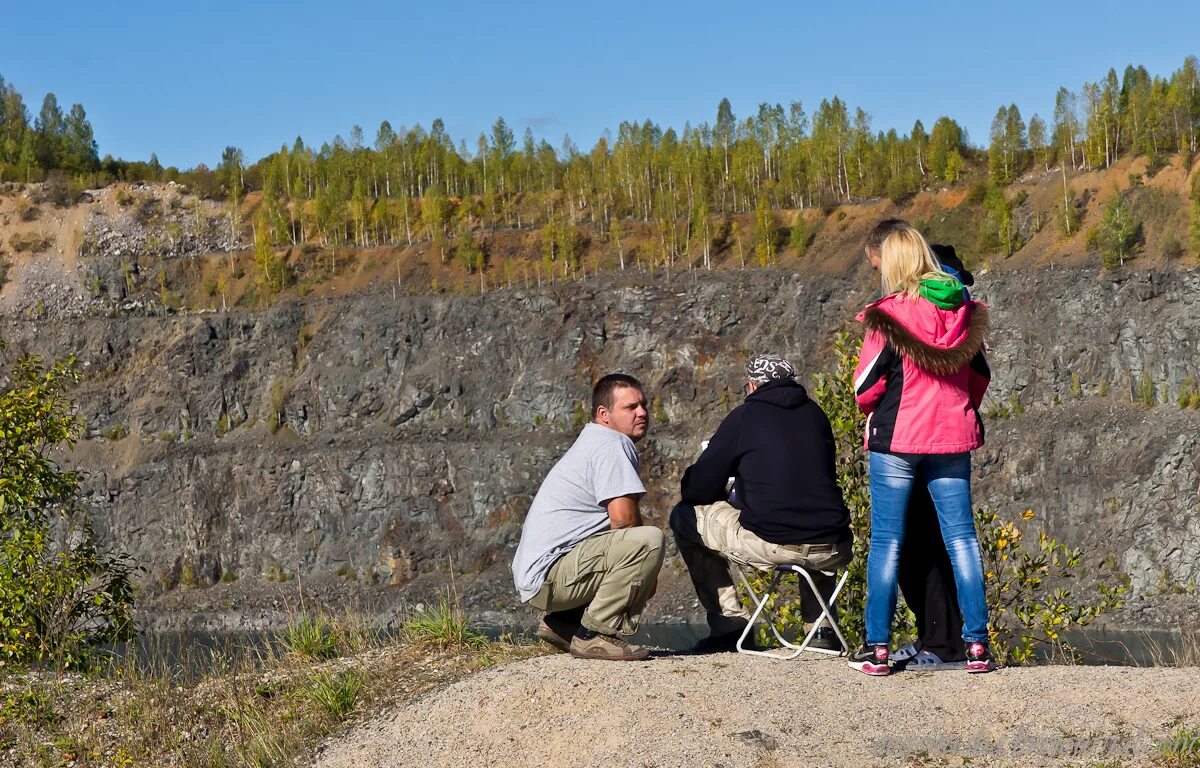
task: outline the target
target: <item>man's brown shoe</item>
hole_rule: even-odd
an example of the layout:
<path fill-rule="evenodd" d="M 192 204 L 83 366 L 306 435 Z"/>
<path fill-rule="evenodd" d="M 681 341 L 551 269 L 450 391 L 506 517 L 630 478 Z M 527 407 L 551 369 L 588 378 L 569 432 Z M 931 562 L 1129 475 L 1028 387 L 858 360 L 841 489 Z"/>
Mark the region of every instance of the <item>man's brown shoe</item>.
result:
<path fill-rule="evenodd" d="M 569 648 L 571 655 L 577 658 L 600 660 L 629 661 L 639 661 L 647 659 L 650 654 L 649 649 L 631 644 L 619 637 L 600 634 L 581 628 L 572 639 Z"/>
<path fill-rule="evenodd" d="M 568 631 L 563 632 L 561 627 L 555 622 L 547 620 L 549 614 L 540 621 L 535 633 L 536 637 L 561 652 L 569 652 L 571 648 L 571 642 L 575 627 L 570 627 Z"/>
<path fill-rule="evenodd" d="M 544 613 L 535 632 L 536 637 L 562 652 L 569 652 L 572 638 L 580 627 L 580 623 L 586 606 L 560 611 Z"/>

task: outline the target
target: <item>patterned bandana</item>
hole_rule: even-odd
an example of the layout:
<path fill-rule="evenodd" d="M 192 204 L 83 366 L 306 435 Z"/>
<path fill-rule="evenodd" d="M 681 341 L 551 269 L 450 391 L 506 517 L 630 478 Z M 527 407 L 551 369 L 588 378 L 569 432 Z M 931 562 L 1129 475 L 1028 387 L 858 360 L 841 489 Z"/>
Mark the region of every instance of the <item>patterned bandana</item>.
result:
<path fill-rule="evenodd" d="M 746 365 L 746 375 L 749 380 L 760 384 L 764 384 L 772 381 L 795 378 L 796 374 L 795 370 L 787 360 L 780 356 L 769 354 L 760 354 L 752 358 Z"/>

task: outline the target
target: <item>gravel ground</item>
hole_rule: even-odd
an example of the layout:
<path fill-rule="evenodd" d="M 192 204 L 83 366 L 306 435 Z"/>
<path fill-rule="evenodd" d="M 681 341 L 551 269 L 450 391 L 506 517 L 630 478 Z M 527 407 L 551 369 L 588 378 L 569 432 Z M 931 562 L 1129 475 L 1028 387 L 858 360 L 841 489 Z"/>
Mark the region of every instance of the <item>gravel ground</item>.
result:
<path fill-rule="evenodd" d="M 1200 727 L 1200 674 L 1196 669 L 1099 667 L 1012 668 L 977 677 L 958 671 L 900 673 L 880 680 L 848 669 L 843 659 L 818 658 L 781 662 L 730 654 L 703 656 L 665 656 L 641 663 L 582 662 L 565 655 L 547 656 L 495 668 L 451 685 L 357 727 L 342 739 L 324 745 L 315 762 L 319 768 L 370 768 L 376 766 L 494 766 L 599 765 L 641 768 L 685 766 L 769 768 L 788 766 L 926 766 L 1147 765 L 1156 741 L 1184 726 Z"/>

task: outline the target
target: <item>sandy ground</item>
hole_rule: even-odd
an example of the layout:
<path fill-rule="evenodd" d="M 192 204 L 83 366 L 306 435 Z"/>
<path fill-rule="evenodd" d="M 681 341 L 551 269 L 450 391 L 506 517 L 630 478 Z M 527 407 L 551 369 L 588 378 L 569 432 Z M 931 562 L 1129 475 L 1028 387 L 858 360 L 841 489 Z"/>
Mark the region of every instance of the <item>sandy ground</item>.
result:
<path fill-rule="evenodd" d="M 593 765 L 637 767 L 928 766 L 1138 765 L 1147 763 L 1157 741 L 1185 725 L 1200 726 L 1200 671 L 1194 669 L 1099 667 L 1006 668 L 984 676 L 957 671 L 901 673 L 876 679 L 846 668 L 844 660 L 824 657 L 781 662 L 732 654 L 658 657 L 642 663 L 584 662 L 560 654 L 502 666 L 468 678 L 363 724 L 343 738 L 323 746 L 315 762 L 321 768 L 371 768 L 377 766 L 507 766 Z"/>

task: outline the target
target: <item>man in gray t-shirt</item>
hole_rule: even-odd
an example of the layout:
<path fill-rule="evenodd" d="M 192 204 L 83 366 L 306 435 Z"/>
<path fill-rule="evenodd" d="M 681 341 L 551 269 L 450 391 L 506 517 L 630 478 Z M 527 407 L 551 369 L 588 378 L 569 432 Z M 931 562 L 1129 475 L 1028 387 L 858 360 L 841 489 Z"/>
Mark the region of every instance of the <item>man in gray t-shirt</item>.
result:
<path fill-rule="evenodd" d="M 546 612 L 537 630 L 537 636 L 553 646 L 581 658 L 640 661 L 649 655 L 648 650 L 628 643 L 617 635 L 634 633 L 644 605 L 654 593 L 664 554 L 664 535 L 658 527 L 644 525 L 638 505 L 645 490 L 639 476 L 639 463 L 634 443 L 646 435 L 649 419 L 645 396 L 638 380 L 621 373 L 604 376 L 593 389 L 593 419 L 543 481 L 526 518 L 511 570 L 522 601 Z"/>

